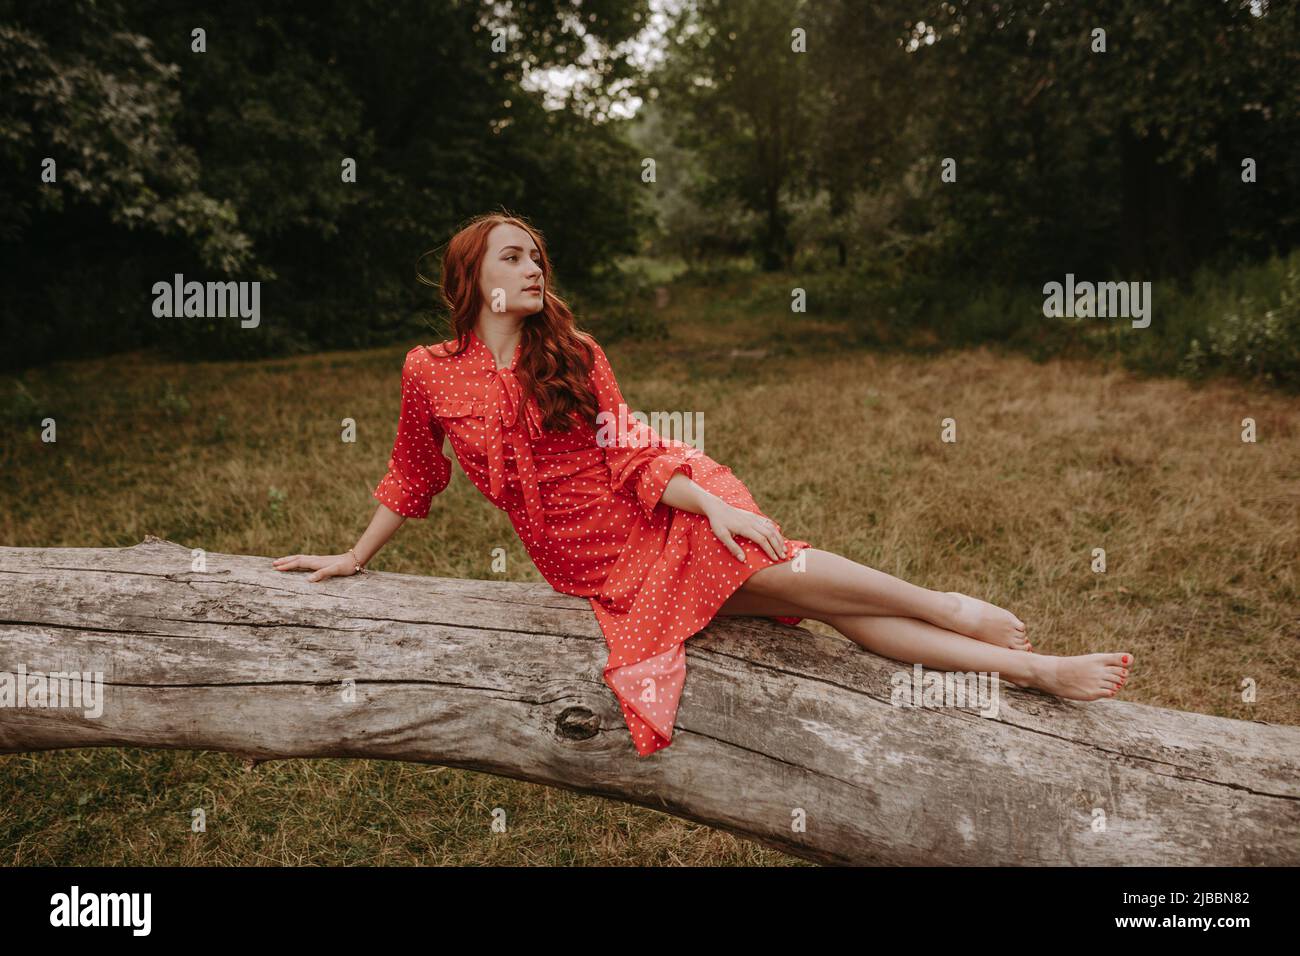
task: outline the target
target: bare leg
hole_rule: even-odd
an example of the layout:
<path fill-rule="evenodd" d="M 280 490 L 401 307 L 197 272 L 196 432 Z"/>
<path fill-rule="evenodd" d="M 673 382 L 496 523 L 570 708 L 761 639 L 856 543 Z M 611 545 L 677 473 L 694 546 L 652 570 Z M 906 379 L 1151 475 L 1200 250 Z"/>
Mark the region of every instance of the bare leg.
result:
<path fill-rule="evenodd" d="M 791 560 L 758 570 L 743 583 L 731 600 L 742 594 L 782 601 L 809 609 L 803 616 L 818 617 L 825 614 L 894 616 L 916 618 L 957 633 L 1009 649 L 1031 650 L 1022 622 L 1010 612 L 955 592 L 940 592 L 923 588 L 828 551 L 806 548 L 804 570 L 796 571 Z M 754 613 L 727 609 L 730 599 L 719 613 Z"/>
<path fill-rule="evenodd" d="M 1016 684 L 1035 687 L 1065 698 L 1087 701 L 1115 695 L 1126 681 L 1133 655 L 1122 653 L 1102 653 L 1065 657 L 1025 653 L 984 643 L 916 619 L 865 615 L 829 615 L 821 619 L 861 646 L 883 656 L 940 670 L 994 672 Z"/>
<path fill-rule="evenodd" d="M 1069 699 L 1092 700 L 1116 694 L 1126 681 L 1133 656 L 1120 652 L 1063 657 L 1032 654 L 993 645 L 914 618 L 873 614 L 851 615 L 826 614 L 792 602 L 746 594 L 743 589 L 735 593 L 718 614 L 798 616 L 825 622 L 864 648 L 887 658 L 941 670 L 994 673 L 1017 685 L 1035 687 Z"/>
<path fill-rule="evenodd" d="M 820 619 L 818 611 L 805 605 L 779 598 L 764 596 L 742 586 L 739 590 L 735 591 L 719 610 L 717 615 L 762 616 L 781 616 Z M 877 607 L 873 610 L 863 613 L 890 614 L 887 608 Z"/>

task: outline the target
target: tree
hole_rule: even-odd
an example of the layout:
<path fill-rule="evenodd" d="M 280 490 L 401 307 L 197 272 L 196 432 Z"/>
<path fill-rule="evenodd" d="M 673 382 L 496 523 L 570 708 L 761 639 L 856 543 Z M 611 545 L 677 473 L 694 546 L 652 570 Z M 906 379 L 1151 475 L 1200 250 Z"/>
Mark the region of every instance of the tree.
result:
<path fill-rule="evenodd" d="M 678 144 L 695 150 L 702 158 L 709 178 L 699 187 L 700 198 L 707 203 L 733 197 L 761 216 L 761 232 L 756 244 L 762 268 L 769 270 L 789 267 L 793 251 L 788 235 L 789 216 L 782 199 L 791 191 L 807 191 L 807 167 L 818 117 L 810 107 L 812 72 L 808 54 L 795 51 L 796 32 L 808 14 L 805 4 L 770 0 L 736 3 L 719 0 L 702 0 L 675 23 L 670 40 L 670 57 L 658 81 L 665 112 L 676 114 L 675 137 Z"/>

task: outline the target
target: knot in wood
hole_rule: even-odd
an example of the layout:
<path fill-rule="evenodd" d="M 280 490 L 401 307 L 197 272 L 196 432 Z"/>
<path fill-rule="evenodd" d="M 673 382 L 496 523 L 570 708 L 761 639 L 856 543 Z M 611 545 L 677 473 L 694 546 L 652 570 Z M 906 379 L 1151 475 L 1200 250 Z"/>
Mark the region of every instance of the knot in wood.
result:
<path fill-rule="evenodd" d="M 561 738 L 571 740 L 584 740 L 595 736 L 600 731 L 600 718 L 589 708 L 578 706 L 566 707 L 556 718 L 556 732 Z"/>

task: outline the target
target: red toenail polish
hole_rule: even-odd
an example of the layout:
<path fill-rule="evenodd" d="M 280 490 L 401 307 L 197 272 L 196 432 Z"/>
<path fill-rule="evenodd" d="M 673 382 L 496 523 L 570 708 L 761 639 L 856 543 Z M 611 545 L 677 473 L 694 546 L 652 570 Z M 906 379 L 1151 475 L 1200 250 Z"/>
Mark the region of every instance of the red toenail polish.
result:
<path fill-rule="evenodd" d="M 1127 655 L 1122 656 L 1122 661 L 1125 665 L 1126 664 L 1130 661 Z"/>

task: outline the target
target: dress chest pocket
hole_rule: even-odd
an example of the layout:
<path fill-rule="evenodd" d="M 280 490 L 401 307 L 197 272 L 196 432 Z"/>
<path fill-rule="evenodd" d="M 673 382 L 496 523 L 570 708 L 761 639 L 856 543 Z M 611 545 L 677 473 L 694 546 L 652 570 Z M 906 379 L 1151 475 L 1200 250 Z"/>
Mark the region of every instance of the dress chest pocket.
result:
<path fill-rule="evenodd" d="M 451 399 L 432 402 L 432 414 L 445 425 L 454 423 L 458 420 L 465 423 L 473 419 L 480 421 L 484 419 L 486 411 L 486 401 L 473 399 Z"/>

